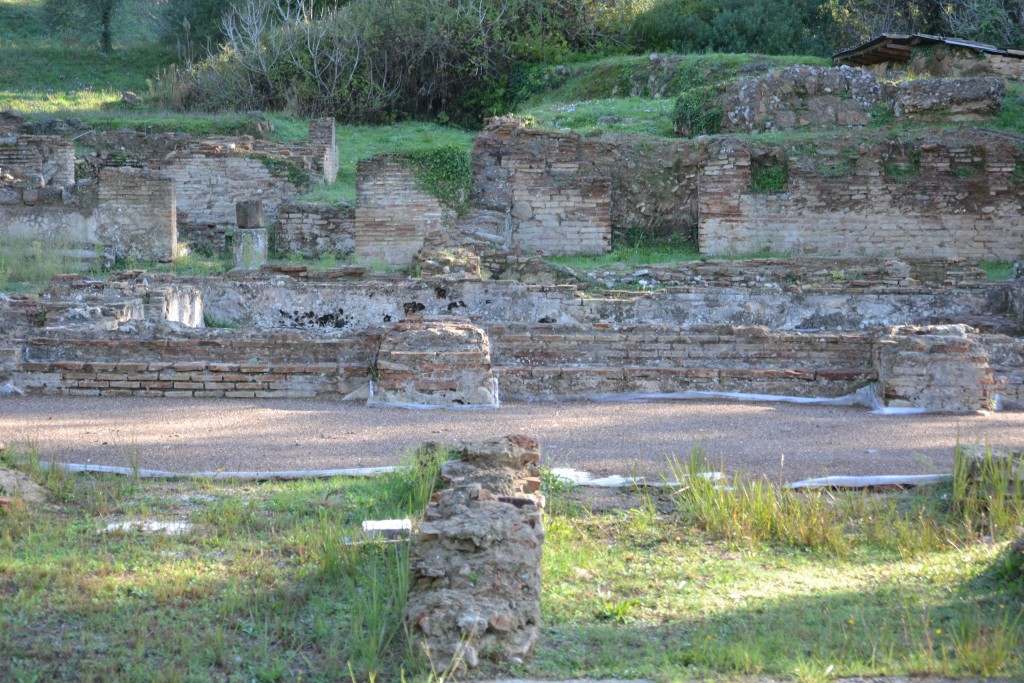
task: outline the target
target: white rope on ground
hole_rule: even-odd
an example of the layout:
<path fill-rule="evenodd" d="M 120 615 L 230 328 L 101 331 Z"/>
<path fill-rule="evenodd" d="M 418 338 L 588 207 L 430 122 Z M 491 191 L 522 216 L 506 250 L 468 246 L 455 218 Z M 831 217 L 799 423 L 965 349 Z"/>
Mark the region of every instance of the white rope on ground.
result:
<path fill-rule="evenodd" d="M 44 469 L 58 467 L 72 473 L 98 473 L 134 476 L 142 478 L 170 478 L 254 480 L 323 478 L 339 476 L 362 477 L 371 477 L 396 471 L 398 466 L 310 470 L 264 471 L 222 471 L 182 472 L 87 464 L 39 462 L 39 466 Z"/>
<path fill-rule="evenodd" d="M 38 466 L 43 469 L 58 467 L 70 473 L 91 473 L 112 474 L 145 478 L 249 480 L 291 480 L 342 476 L 353 477 L 370 477 L 393 472 L 400 468 L 395 466 L 308 470 L 264 471 L 219 471 L 181 472 L 90 464 L 54 463 L 42 461 Z M 952 479 L 952 474 L 917 475 L 834 476 L 800 481 L 789 484 L 792 489 L 836 488 L 865 488 L 877 486 L 921 486 L 938 484 Z M 641 476 L 627 476 L 615 475 L 596 477 L 591 473 L 570 468 L 552 468 L 551 474 L 576 486 L 600 488 L 621 488 L 638 486 L 659 487 L 679 487 L 681 482 L 649 479 Z M 707 472 L 701 475 L 714 482 L 720 481 L 726 477 L 722 472 Z"/>
<path fill-rule="evenodd" d="M 939 484 L 953 479 L 953 474 L 932 474 L 928 475 L 885 475 L 863 476 L 834 476 L 800 481 L 792 483 L 788 486 L 793 489 L 844 488 L 859 489 L 880 486 L 904 486 L 913 487 Z"/>

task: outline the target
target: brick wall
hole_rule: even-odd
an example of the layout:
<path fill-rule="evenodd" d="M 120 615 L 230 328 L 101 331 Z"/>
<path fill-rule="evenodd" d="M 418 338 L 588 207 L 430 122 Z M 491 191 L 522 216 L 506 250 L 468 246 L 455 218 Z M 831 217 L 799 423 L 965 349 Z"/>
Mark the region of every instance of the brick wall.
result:
<path fill-rule="evenodd" d="M 711 327 L 682 330 L 676 327 L 651 325 L 615 326 L 607 322 L 588 325 L 519 326 L 494 324 L 486 327 L 503 396 L 546 396 L 636 392 L 665 393 L 688 391 L 738 392 L 798 396 L 831 397 L 849 394 L 875 378 L 871 355 L 871 335 L 863 333 L 839 334 L 775 333 L 762 328 Z"/>
<path fill-rule="evenodd" d="M 57 136 L 18 136 L 0 138 L 0 173 L 15 176 L 40 176 L 44 185 L 61 187 L 73 184 L 75 180 L 74 167 L 74 147 L 71 143 Z"/>
<path fill-rule="evenodd" d="M 919 349 L 904 349 L 897 360 L 882 360 L 876 332 L 826 333 L 773 332 L 759 327 L 708 326 L 685 329 L 670 325 L 558 324 L 547 325 L 492 323 L 480 325 L 490 341 L 491 362 L 503 397 L 549 398 L 623 393 L 728 392 L 809 397 L 842 397 L 878 379 L 879 362 L 885 367 L 888 402 L 901 398 L 914 406 L 919 399 L 938 409 L 952 409 L 947 400 L 973 388 L 968 409 L 983 408 L 994 390 L 1008 406 L 1024 403 L 1024 346 L 1018 338 L 968 333 L 951 344 L 927 330 L 939 347 L 927 349 L 921 362 L 930 367 L 934 355 L 947 365 L 931 379 L 912 362 Z M 187 336 L 143 338 L 114 335 L 93 336 L 51 332 L 50 336 L 6 341 L 0 351 L 0 377 L 31 393 L 56 395 L 242 398 L 342 397 L 366 384 L 371 376 L 369 368 L 383 336 L 381 328 L 347 336 L 299 331 L 285 332 L 222 330 L 196 330 Z"/>
<path fill-rule="evenodd" d="M 325 254 L 341 256 L 350 254 L 355 250 L 354 231 L 356 210 L 348 206 L 330 206 L 310 204 L 288 203 L 281 205 L 278 210 L 278 223 L 275 229 L 276 251 L 281 254 L 296 253 L 309 257 L 315 257 Z"/>
<path fill-rule="evenodd" d="M 310 120 L 308 138 L 308 145 L 315 150 L 323 150 L 316 154 L 318 172 L 318 182 L 329 183 L 335 182 L 339 168 L 339 162 L 337 145 L 335 120 L 330 117 Z"/>
<path fill-rule="evenodd" d="M 128 166 L 160 171 L 175 182 L 179 222 L 190 225 L 182 233 L 194 234 L 196 241 L 216 245 L 219 236 L 204 236 L 204 232 L 215 232 L 218 227 L 234 226 L 236 202 L 242 199 L 262 199 L 267 223 L 276 220 L 278 207 L 304 189 L 288 179 L 288 170 L 292 170 L 292 180 L 305 175 L 311 184 L 334 183 L 338 170 L 338 156 L 333 118 L 311 120 L 308 139 L 305 143 L 285 144 L 256 139 L 251 136 L 214 136 L 198 141 L 185 134 L 150 134 L 133 131 L 96 132 L 80 142 L 90 155 L 88 159 L 95 167 Z"/>
<path fill-rule="evenodd" d="M 708 254 L 747 253 L 761 249 L 817 256 L 906 255 L 925 257 L 959 257 L 982 260 L 1007 260 L 1024 254 L 1024 184 L 1012 178 L 1018 154 L 1010 143 L 993 135 L 976 134 L 972 137 L 947 136 L 942 144 L 884 142 L 858 151 L 856 162 L 847 172 L 823 175 L 820 170 L 788 162 L 788 181 L 780 193 L 756 194 L 751 191 L 752 168 L 757 162 L 750 144 L 726 138 L 709 149 L 709 157 L 701 169 L 699 190 L 700 250 Z"/>
<path fill-rule="evenodd" d="M 440 205 L 439 200 L 418 187 L 411 166 L 405 161 L 388 156 L 380 156 L 359 161 L 357 169 L 357 199 L 353 231 L 356 256 L 365 262 L 380 261 L 388 265 L 401 266 L 410 265 L 415 254 L 424 247 L 424 239 L 429 233 L 445 229 L 454 219 L 453 213 Z"/>
<path fill-rule="evenodd" d="M 53 186 L 36 187 L 16 186 L 0 187 L 0 236 L 39 242 L 46 248 L 76 249 L 94 253 L 96 245 L 103 245 L 116 255 L 134 255 L 142 259 L 168 260 L 173 257 L 176 240 L 176 225 L 174 188 L 172 182 L 157 173 L 128 168 L 118 169 L 104 169 L 98 182 L 91 181 L 81 182 L 68 188 Z"/>
<path fill-rule="evenodd" d="M 161 167 L 160 172 L 174 182 L 179 222 L 192 224 L 235 225 L 235 204 L 242 199 L 259 199 L 263 201 L 265 218 L 268 223 L 276 220 L 278 207 L 298 193 L 299 189 L 286 178 L 276 177 L 260 159 L 215 149 L 207 152 L 176 153 L 172 162 Z"/>
<path fill-rule="evenodd" d="M 190 338 L 141 340 L 121 338 L 31 339 L 26 345 L 27 360 L 12 374 L 15 384 L 31 393 L 82 396 L 126 396 L 184 398 L 275 398 L 342 397 L 366 383 L 373 350 L 380 338 L 370 334 L 344 339 L 315 339 L 296 334 L 268 334 L 258 339 L 236 339 L 238 331 L 202 330 Z"/>
<path fill-rule="evenodd" d="M 109 168 L 101 171 L 99 186 L 100 221 L 96 234 L 99 241 L 112 247 L 117 255 L 164 261 L 174 258 L 177 242 L 177 223 L 175 199 L 175 186 L 172 180 L 157 173 L 129 168 Z"/>
<path fill-rule="evenodd" d="M 474 208 L 508 213 L 511 217 L 507 239 L 509 247 L 555 255 L 601 253 L 609 251 L 611 231 L 611 147 L 605 143 L 585 140 L 575 133 L 547 133 L 527 129 L 522 121 L 505 118 L 494 120 L 475 140 L 473 154 L 473 188 L 471 203 Z"/>

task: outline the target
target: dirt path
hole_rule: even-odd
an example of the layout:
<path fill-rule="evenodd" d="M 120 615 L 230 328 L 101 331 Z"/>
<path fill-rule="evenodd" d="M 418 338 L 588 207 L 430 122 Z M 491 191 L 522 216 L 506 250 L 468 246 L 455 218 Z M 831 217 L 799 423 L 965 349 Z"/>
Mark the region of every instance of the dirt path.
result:
<path fill-rule="evenodd" d="M 398 463 L 401 452 L 424 440 L 450 442 L 518 432 L 539 438 L 547 464 L 585 469 L 596 474 L 665 474 L 667 454 L 685 455 L 694 445 L 704 445 L 712 463 L 722 463 L 725 470 L 779 478 L 793 480 L 830 474 L 930 473 L 951 471 L 954 443 L 988 443 L 1001 448 L 1024 447 L 1024 413 L 1001 413 L 979 416 L 877 416 L 862 408 L 717 401 L 663 401 L 647 403 L 609 403 L 507 404 L 495 411 L 414 411 L 317 400 L 206 400 L 0 397 L 0 442 L 34 445 L 44 460 L 126 466 L 134 460 L 141 467 L 185 472 L 203 470 L 286 470 L 378 466 Z"/>

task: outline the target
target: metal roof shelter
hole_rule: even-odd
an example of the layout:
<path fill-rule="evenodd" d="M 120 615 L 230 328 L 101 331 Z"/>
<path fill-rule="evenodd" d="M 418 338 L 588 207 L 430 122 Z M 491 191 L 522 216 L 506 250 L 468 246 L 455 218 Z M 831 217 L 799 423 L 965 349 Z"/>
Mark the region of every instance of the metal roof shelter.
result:
<path fill-rule="evenodd" d="M 913 47 L 942 44 L 1010 58 L 1024 59 L 1024 51 L 999 48 L 991 45 L 958 39 L 932 35 L 931 34 L 882 34 L 860 45 L 835 53 L 833 59 L 835 64 L 855 66 L 866 66 L 886 62 L 900 62 L 909 61 Z"/>

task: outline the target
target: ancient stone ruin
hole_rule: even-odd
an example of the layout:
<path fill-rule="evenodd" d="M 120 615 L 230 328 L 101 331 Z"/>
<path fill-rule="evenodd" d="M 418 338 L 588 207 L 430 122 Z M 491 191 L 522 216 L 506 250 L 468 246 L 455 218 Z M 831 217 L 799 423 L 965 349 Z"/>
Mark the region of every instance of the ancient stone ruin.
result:
<path fill-rule="evenodd" d="M 898 119 L 924 120 L 979 121 L 998 113 L 1005 88 L 1003 80 L 994 76 L 908 80 L 894 85 L 881 81 L 868 71 L 844 65 L 830 68 L 798 65 L 782 69 L 775 69 L 762 76 L 736 83 L 715 101 L 722 109 L 721 128 L 727 132 L 751 132 L 844 126 L 864 126 L 880 115 L 890 114 Z"/>
<path fill-rule="evenodd" d="M 525 399 L 749 395 L 864 403 L 874 408 L 971 412 L 1024 403 L 1023 281 L 990 282 L 975 262 L 1024 260 L 1024 147 L 1014 135 L 967 127 L 883 135 L 857 127 L 880 103 L 906 106 L 973 85 L 989 103 L 1000 88 L 983 79 L 957 84 L 931 79 L 891 89 L 858 69 L 796 67 L 746 81 L 733 93 L 745 103 L 735 125 L 752 130 L 782 121 L 839 126 L 812 144 L 723 136 L 682 139 L 581 136 L 577 133 L 536 131 L 515 118 L 493 119 L 475 139 L 469 209 L 461 217 L 421 187 L 406 159 L 385 156 L 358 164 L 356 206 L 321 207 L 293 202 L 301 186 L 331 180 L 338 169 L 332 121 L 314 120 L 304 144 L 281 145 L 246 136 L 194 139 L 186 135 L 74 130 L 84 157 L 62 138 L 15 123 L 0 146 L 0 237 L 95 253 L 170 259 L 179 239 L 195 248 L 235 251 L 235 270 L 222 277 L 176 277 L 125 270 L 104 281 L 62 275 L 39 297 L 0 297 L 0 383 L 47 395 L 235 398 L 334 397 L 388 406 L 495 408 L 502 398 Z M 581 270 L 551 264 L 547 255 L 606 252 L 614 233 L 637 228 L 648 234 L 695 240 L 703 260 L 630 269 L 614 266 Z M 264 264 L 271 232 L 280 250 L 361 258 L 361 263 L 317 272 L 297 263 Z"/>
<path fill-rule="evenodd" d="M 541 557 L 544 534 L 542 520 L 544 497 L 538 493 L 540 447 L 535 440 L 522 436 L 509 436 L 463 445 L 458 458 L 443 465 L 444 487 L 433 497 L 410 549 L 411 579 L 405 617 L 414 642 L 426 653 L 435 671 L 477 667 L 481 658 L 512 661 L 530 656 L 540 634 Z"/>

